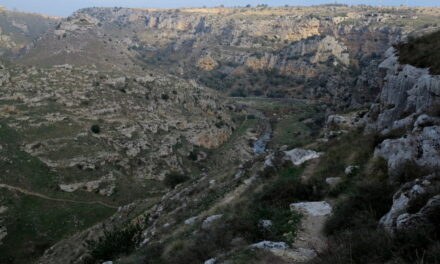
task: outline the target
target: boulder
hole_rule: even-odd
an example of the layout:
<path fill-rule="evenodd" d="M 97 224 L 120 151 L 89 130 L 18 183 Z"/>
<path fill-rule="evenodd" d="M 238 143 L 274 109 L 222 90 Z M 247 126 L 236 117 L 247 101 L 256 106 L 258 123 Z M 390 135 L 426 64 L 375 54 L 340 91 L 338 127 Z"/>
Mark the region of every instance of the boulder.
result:
<path fill-rule="evenodd" d="M 212 258 L 207 260 L 203 263 L 206 264 L 215 264 L 217 260 L 216 258 Z"/>
<path fill-rule="evenodd" d="M 296 148 L 289 151 L 285 151 L 284 154 L 285 154 L 284 159 L 290 161 L 295 165 L 298 166 L 304 163 L 309 160 L 318 158 L 323 154 L 312 150 L 308 150 Z"/>
<path fill-rule="evenodd" d="M 316 250 L 305 248 L 289 249 L 288 243 L 282 242 L 262 241 L 257 243 L 250 245 L 251 248 L 256 248 L 268 251 L 275 255 L 280 257 L 290 262 L 305 262 L 309 261 L 317 256 Z"/>
<path fill-rule="evenodd" d="M 344 172 L 346 176 L 347 175 L 352 175 L 357 172 L 360 168 L 359 166 L 351 165 L 347 167 Z"/>
<path fill-rule="evenodd" d="M 282 242 L 263 241 L 250 245 L 250 247 L 255 248 L 267 250 L 287 250 L 289 247 L 287 243 L 283 242 Z"/>
<path fill-rule="evenodd" d="M 189 218 L 184 221 L 184 222 L 186 225 L 190 225 L 196 222 L 199 217 L 198 216 L 194 216 L 194 217 Z"/>
<path fill-rule="evenodd" d="M 203 221 L 202 225 L 202 229 L 204 229 L 206 230 L 210 228 L 213 222 L 214 222 L 222 218 L 223 216 L 223 214 L 219 214 L 217 215 L 213 215 L 208 217 Z"/>
<path fill-rule="evenodd" d="M 341 183 L 342 182 L 342 178 L 340 177 L 330 177 L 326 178 L 326 182 L 329 186 L 333 187 Z"/>
<path fill-rule="evenodd" d="M 319 201 L 321 202 L 303 202 L 290 204 L 290 209 L 293 210 L 298 210 L 298 211 L 306 213 L 312 216 L 324 216 L 329 215 L 332 213 L 332 209 L 331 205 L 324 201 Z"/>
<path fill-rule="evenodd" d="M 343 125 L 347 123 L 347 119 L 345 117 L 338 115 L 329 115 L 326 121 L 326 126 L 330 127 L 333 126 L 338 126 Z"/>
<path fill-rule="evenodd" d="M 267 230 L 271 228 L 273 226 L 273 222 L 270 220 L 265 220 L 263 219 L 259 221 L 259 226 L 264 229 L 268 229 Z"/>

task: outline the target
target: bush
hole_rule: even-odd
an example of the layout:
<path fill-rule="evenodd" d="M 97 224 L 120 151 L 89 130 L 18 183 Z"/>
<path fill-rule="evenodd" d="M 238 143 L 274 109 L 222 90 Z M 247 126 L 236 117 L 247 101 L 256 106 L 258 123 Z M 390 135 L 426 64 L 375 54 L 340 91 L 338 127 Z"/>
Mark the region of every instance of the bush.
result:
<path fill-rule="evenodd" d="M 91 126 L 91 131 L 96 134 L 99 134 L 101 131 L 101 129 L 99 125 L 97 124 L 95 124 Z"/>
<path fill-rule="evenodd" d="M 130 225 L 125 228 L 119 229 L 109 232 L 105 232 L 104 237 L 102 237 L 97 241 L 88 241 L 88 246 L 91 252 L 91 255 L 95 261 L 99 263 L 116 258 L 116 257 L 130 253 L 135 249 L 136 245 L 140 243 L 140 235 L 142 230 L 140 225 Z"/>
<path fill-rule="evenodd" d="M 193 161 L 197 161 L 198 159 L 198 154 L 196 150 L 194 150 L 190 152 L 188 156 L 189 159 Z"/>
<path fill-rule="evenodd" d="M 170 173 L 165 176 L 164 184 L 168 187 L 172 189 L 179 184 L 184 182 L 188 180 L 189 178 L 190 177 L 177 173 Z"/>
<path fill-rule="evenodd" d="M 378 263 L 388 263 L 411 264 L 415 263 L 432 264 L 437 264 L 440 259 L 440 245 L 438 235 L 430 228 L 422 228 L 408 232 L 404 232 L 398 233 L 393 236 L 389 235 L 383 230 L 379 228 L 366 226 L 361 228 L 343 231 L 331 237 L 329 241 L 329 248 L 319 256 L 312 264 L 330 264 L 351 263 L 355 264 Z"/>
<path fill-rule="evenodd" d="M 230 96 L 235 97 L 247 97 L 248 93 L 248 91 L 246 89 L 242 88 L 238 88 L 234 90 L 230 93 Z"/>
<path fill-rule="evenodd" d="M 366 228 L 357 230 L 341 232 L 330 239 L 328 248 L 311 263 L 316 264 L 335 264 L 350 263 L 354 264 L 381 263 L 385 263 L 392 257 L 391 244 L 391 238 L 382 230 L 373 230 Z"/>
<path fill-rule="evenodd" d="M 348 229 L 359 228 L 363 228 L 367 226 L 376 226 L 379 219 L 388 212 L 392 204 L 392 197 L 393 189 L 385 183 L 380 181 L 360 182 L 349 194 L 347 198 L 340 201 L 335 208 L 334 212 L 325 225 L 325 233 L 329 235 Z"/>
<path fill-rule="evenodd" d="M 401 64 L 410 64 L 416 67 L 423 68 L 430 68 L 431 74 L 440 74 L 440 52 L 438 48 L 440 45 L 440 31 L 435 32 L 415 39 L 411 39 L 406 43 L 401 43 L 395 46 L 399 52 L 399 59 Z"/>

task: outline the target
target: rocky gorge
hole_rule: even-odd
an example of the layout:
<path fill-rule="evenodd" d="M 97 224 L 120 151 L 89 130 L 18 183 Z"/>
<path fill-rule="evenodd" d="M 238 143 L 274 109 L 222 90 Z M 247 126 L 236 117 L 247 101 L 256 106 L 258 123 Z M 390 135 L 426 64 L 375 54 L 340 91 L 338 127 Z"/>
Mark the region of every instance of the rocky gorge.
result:
<path fill-rule="evenodd" d="M 435 57 L 438 51 L 426 48 L 426 42 L 435 46 L 440 14 L 439 8 L 382 7 L 329 5 L 306 7 L 261 7 L 159 9 L 83 8 L 65 19 L 45 17 L 37 20 L 48 24 L 37 31 L 20 20 L 7 19 L 17 30 L 34 32 L 16 48 L 5 44 L 0 70 L 0 263 L 85 264 L 206 263 L 281 263 L 339 264 L 344 263 L 439 263 L 440 177 L 440 80 L 434 65 L 424 62 L 429 68 L 416 67 L 411 52 L 420 52 L 416 58 Z M 12 40 L 14 33 L 6 31 L 5 41 Z"/>
<path fill-rule="evenodd" d="M 79 10 L 28 48 L 19 60 L 27 64 L 50 65 L 68 63 L 108 68 L 142 68 L 159 69 L 185 78 L 194 79 L 204 85 L 227 93 L 233 96 L 264 96 L 276 98 L 290 97 L 311 99 L 337 107 L 359 106 L 372 101 L 379 92 L 380 75 L 377 67 L 383 58 L 384 52 L 393 44 L 416 31 L 429 30 L 438 26 L 438 10 L 423 8 L 394 8 L 352 7 L 341 5 L 330 6 L 269 8 L 264 6 L 251 8 L 173 9 L 164 10 L 156 9 L 90 8 Z"/>

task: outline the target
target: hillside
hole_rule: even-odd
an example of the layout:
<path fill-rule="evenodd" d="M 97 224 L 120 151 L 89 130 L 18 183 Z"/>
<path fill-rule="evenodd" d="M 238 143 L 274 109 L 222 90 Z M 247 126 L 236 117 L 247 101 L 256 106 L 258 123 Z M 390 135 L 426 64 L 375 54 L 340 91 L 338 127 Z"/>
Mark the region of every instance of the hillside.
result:
<path fill-rule="evenodd" d="M 58 27 L 45 36 L 18 61 L 33 65 L 54 65 L 68 63 L 79 65 L 93 65 L 98 68 L 135 69 L 147 68 L 169 72 L 184 78 L 195 79 L 202 84 L 233 96 L 251 96 L 278 98 L 297 98 L 310 99 L 340 107 L 357 106 L 373 100 L 379 91 L 380 76 L 377 67 L 387 49 L 410 32 L 428 28 L 438 27 L 438 9 L 410 8 L 376 8 L 363 6 L 351 7 L 341 5 L 329 6 L 268 8 L 264 6 L 255 8 L 171 9 L 146 9 L 94 8 L 82 9 L 60 23 Z"/>
<path fill-rule="evenodd" d="M 353 109 L 328 116 L 324 127 L 319 126 L 321 107 L 290 101 L 276 101 L 257 99 L 243 99 L 239 102 L 258 109 L 268 116 L 273 129 L 264 153 L 258 153 L 236 167 L 212 171 L 196 181 L 177 186 L 175 190 L 164 195 L 159 203 L 103 234 L 101 224 L 67 240 L 61 241 L 43 256 L 39 263 L 57 263 L 60 259 L 74 263 L 99 263 L 110 260 L 116 263 L 309 263 L 317 264 L 356 263 L 438 263 L 440 205 L 439 201 L 440 135 L 439 130 L 439 76 L 429 74 L 428 70 L 398 63 L 397 51 L 391 48 L 386 53 L 380 68 L 385 74 L 378 100 L 368 109 Z M 66 250 L 91 235 L 96 239 L 87 246 L 76 247 L 76 255 L 66 255 Z M 119 219 L 130 207 L 138 208 L 135 203 L 114 216 Z M 272 144 L 287 139 L 293 140 L 285 145 Z M 285 121 L 300 131 L 290 131 Z M 310 131 L 307 137 L 299 140 L 305 131 Z"/>
<path fill-rule="evenodd" d="M 60 20 L 59 18 L 37 14 L 12 11 L 2 7 L 0 7 L 0 55 L 9 56 L 15 55 L 27 46 L 34 42 L 50 29 L 54 28 Z"/>
<path fill-rule="evenodd" d="M 0 69 L 0 264 L 194 264 L 302 263 L 311 264 L 436 264 L 440 262 L 440 76 L 437 71 L 440 8 L 379 7 L 334 5 L 271 8 L 261 4 L 256 7 L 159 9 L 85 8 L 64 19 L 0 10 L 0 26 L 7 37 Z"/>
<path fill-rule="evenodd" d="M 197 160 L 226 142 L 237 127 L 235 116 L 247 115 L 217 94 L 193 83 L 181 80 L 171 76 L 149 72 L 141 76 L 108 72 L 101 72 L 68 66 L 60 66 L 42 69 L 12 65 L 7 63 L 2 68 L 0 99 L 0 171 L 1 206 L 7 209 L 6 215 L 2 214 L 7 235 L 2 241 L 0 263 L 14 258 L 14 263 L 26 263 L 57 240 L 81 230 L 113 214 L 117 208 L 139 199 L 150 199 L 149 205 L 176 183 L 199 177 L 205 167 L 197 165 Z"/>

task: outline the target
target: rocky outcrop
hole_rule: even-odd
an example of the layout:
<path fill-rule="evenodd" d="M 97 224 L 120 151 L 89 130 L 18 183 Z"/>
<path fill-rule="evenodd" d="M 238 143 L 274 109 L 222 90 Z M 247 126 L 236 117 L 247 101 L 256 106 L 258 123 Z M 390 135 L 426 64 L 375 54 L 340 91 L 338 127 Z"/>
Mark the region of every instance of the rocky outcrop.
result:
<path fill-rule="evenodd" d="M 115 187 L 115 182 L 116 178 L 114 176 L 112 172 L 110 172 L 109 175 L 104 176 L 100 179 L 92 181 L 75 183 L 69 184 L 60 184 L 59 186 L 60 190 L 64 191 L 65 192 L 74 192 L 80 190 L 86 191 L 89 192 L 95 192 L 105 196 L 110 196 L 114 193 L 116 186 Z"/>
<path fill-rule="evenodd" d="M 323 201 L 324 202 L 307 202 L 295 203 L 290 205 L 291 210 L 297 210 L 301 212 L 303 212 L 312 216 L 325 216 L 331 214 L 332 210 L 332 207 L 327 202 Z"/>
<path fill-rule="evenodd" d="M 419 69 L 409 65 L 399 65 L 395 49 L 390 49 L 387 53 L 388 58 L 379 66 L 385 72 L 384 85 L 379 97 L 379 103 L 372 105 L 370 112 L 366 115 L 367 131 L 375 131 L 384 138 L 391 137 L 393 138 L 384 140 L 375 150 L 375 155 L 385 158 L 388 162 L 388 166 L 392 181 L 397 182 L 400 176 L 413 167 L 413 170 L 418 168 L 423 169 L 424 173 L 436 172 L 440 167 L 440 135 L 439 116 L 440 102 L 440 76 L 430 76 L 427 69 Z"/>
<path fill-rule="evenodd" d="M 427 176 L 417 179 L 402 186 L 393 196 L 393 204 L 389 212 L 381 218 L 380 223 L 385 229 L 391 232 L 416 230 L 418 228 L 425 227 L 431 225 L 436 225 L 436 218 L 440 212 L 440 199 L 439 195 L 440 189 L 440 176 L 437 174 Z"/>
<path fill-rule="evenodd" d="M 211 56 L 207 55 L 202 57 L 197 61 L 197 67 L 203 70 L 207 71 L 211 71 L 215 69 L 219 66 L 218 62 L 214 60 Z"/>
<path fill-rule="evenodd" d="M 169 172 L 191 173 L 183 164 L 194 148 L 216 149 L 227 141 L 235 128 L 235 123 L 230 116 L 232 112 L 241 113 L 235 105 L 224 100 L 218 94 L 192 82 L 165 75 L 145 74 L 143 76 L 99 73 L 86 69 L 64 65 L 45 70 L 16 68 L 2 70 L 5 76 L 0 97 L 2 104 L 0 115 L 9 116 L 6 124 L 23 136 L 21 150 L 37 158 L 54 171 L 70 171 L 73 177 L 60 177 L 56 183 L 60 190 L 67 192 L 78 192 L 83 191 L 109 196 L 113 194 L 116 188 L 120 190 L 120 180 L 128 177 L 139 183 L 148 180 L 163 180 Z M 25 112 L 19 112 L 15 105 L 25 103 L 30 110 Z M 51 133 L 34 134 L 36 130 Z M 14 71 L 14 76 L 9 78 L 9 71 Z M 93 126 L 98 127 L 97 131 L 92 130 Z M 144 188 L 150 188 L 142 183 Z"/>
<path fill-rule="evenodd" d="M 270 252 L 276 256 L 280 257 L 285 260 L 290 262 L 301 263 L 309 261 L 318 255 L 316 254 L 315 250 L 303 248 L 291 249 L 290 248 L 287 243 L 283 242 L 261 241 L 250 246 L 251 248 L 255 248 L 265 250 Z"/>
<path fill-rule="evenodd" d="M 339 62 L 346 66 L 350 65 L 349 54 L 348 50 L 343 43 L 339 43 L 334 37 L 330 36 L 326 36 L 319 44 L 317 52 L 315 56 L 312 61 L 315 63 L 322 62 L 320 63 L 327 62 L 332 55 L 338 60 L 333 62 L 336 67 Z"/>
<path fill-rule="evenodd" d="M 440 76 L 429 75 L 428 69 L 421 69 L 408 65 L 399 64 L 396 50 L 388 49 L 387 58 L 380 66 L 385 75 L 383 87 L 376 104 L 373 104 L 364 119 L 367 133 L 375 133 L 384 140 L 379 143 L 375 150 L 375 156 L 383 158 L 387 161 L 390 183 L 400 187 L 393 197 L 393 204 L 390 210 L 380 221 L 381 225 L 390 232 L 414 230 L 423 227 L 434 226 L 438 224 L 436 219 L 440 211 L 439 195 L 440 191 L 438 172 L 440 168 L 440 125 L 439 121 L 440 97 Z"/>

